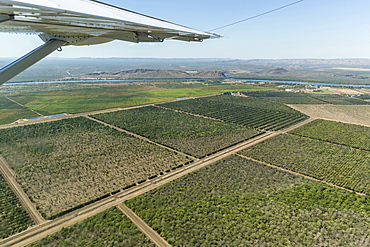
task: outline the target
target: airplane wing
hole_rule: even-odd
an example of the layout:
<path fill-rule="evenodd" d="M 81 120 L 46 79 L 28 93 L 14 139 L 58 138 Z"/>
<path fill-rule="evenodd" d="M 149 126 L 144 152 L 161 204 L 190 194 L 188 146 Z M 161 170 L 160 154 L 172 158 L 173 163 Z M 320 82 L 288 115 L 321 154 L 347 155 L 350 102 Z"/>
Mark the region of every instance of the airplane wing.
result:
<path fill-rule="evenodd" d="M 220 38 L 220 35 L 200 31 L 121 8 L 93 0 L 20 0 L 16 1 L 8 0 L 0 0 L 0 32 L 14 33 L 33 34 L 39 35 L 45 44 L 0 70 L 0 85 L 4 83 L 16 75 L 51 53 L 61 46 L 70 45 L 88 45 L 104 43 L 114 40 L 120 40 L 139 43 L 140 42 L 162 42 L 166 39 L 171 39 L 185 41 L 196 41 L 200 42 L 205 39 L 216 38 Z"/>

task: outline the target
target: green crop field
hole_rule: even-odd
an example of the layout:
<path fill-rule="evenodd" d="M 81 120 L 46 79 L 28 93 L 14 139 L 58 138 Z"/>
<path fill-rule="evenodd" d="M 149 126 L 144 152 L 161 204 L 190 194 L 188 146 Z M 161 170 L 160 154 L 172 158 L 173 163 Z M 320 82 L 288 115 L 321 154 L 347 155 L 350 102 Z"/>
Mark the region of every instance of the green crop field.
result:
<path fill-rule="evenodd" d="M 61 212 L 72 208 L 148 178 L 161 172 L 178 166 L 190 161 L 189 158 L 112 129 L 85 118 L 77 118 L 27 126 L 0 130 L 0 153 L 8 162 L 17 175 L 17 180 L 30 198 L 34 201 L 41 212 L 49 218 Z"/>
<path fill-rule="evenodd" d="M 2 176 L 0 174 L 0 202 L 1 200 L 0 207 L 0 239 L 4 238 L 19 232 L 34 224 L 27 213 L 22 207 L 22 206 L 17 198 L 11 190 L 7 184 Z"/>
<path fill-rule="evenodd" d="M 277 102 L 288 104 L 323 104 L 346 105 L 369 105 L 370 103 L 361 99 L 354 98 L 342 95 L 332 94 L 308 94 L 304 93 L 284 92 L 280 92 L 274 91 L 272 92 L 249 92 L 243 93 L 246 95 L 265 99 Z"/>
<path fill-rule="evenodd" d="M 361 99 L 359 99 L 352 97 L 345 96 L 334 94 L 309 94 L 311 97 L 334 105 L 370 105 L 370 102 L 365 101 Z"/>
<path fill-rule="evenodd" d="M 238 125 L 264 130 L 277 130 L 282 129 L 304 120 L 307 116 L 280 103 L 275 103 L 256 98 L 248 97 L 248 98 L 224 95 L 222 96 L 217 96 L 193 99 L 162 104 L 162 106 L 187 112 L 202 115 Z"/>
<path fill-rule="evenodd" d="M 316 139 L 339 144 L 345 145 L 351 147 L 362 149 L 370 151 L 370 127 L 343 123 L 318 119 L 290 132 L 291 133 L 296 135 L 303 136 Z"/>
<path fill-rule="evenodd" d="M 281 171 L 235 156 L 230 157 L 148 193 L 130 200 L 126 204 L 132 209 L 154 229 L 159 232 L 172 246 L 364 246 L 369 241 L 370 197 L 361 196 Z"/>
<path fill-rule="evenodd" d="M 122 128 L 146 137 L 154 141 L 165 145 L 190 155 L 200 158 L 204 156 L 215 152 L 239 142 L 256 136 L 262 132 L 252 129 L 194 116 L 186 114 L 151 106 L 141 108 L 116 112 L 104 114 L 94 115 L 95 118 Z"/>
<path fill-rule="evenodd" d="M 144 85 L 140 86 L 136 85 L 110 86 L 97 86 L 83 89 L 79 88 L 77 89 L 50 91 L 24 93 L 9 96 L 9 97 L 22 104 L 45 115 L 61 113 L 76 113 L 118 107 L 123 107 L 174 100 L 179 97 L 193 97 L 211 94 L 233 91 L 271 90 L 270 88 L 266 88 L 247 85 L 227 85 L 205 86 L 186 88 L 178 88 L 170 89 L 148 85 Z"/>
<path fill-rule="evenodd" d="M 329 143 L 319 140 L 285 134 L 267 140 L 241 152 L 243 155 L 297 172 L 340 186 L 363 193 L 370 194 L 370 168 L 369 164 L 370 156 L 370 152 L 341 145 Z"/>
<path fill-rule="evenodd" d="M 109 246 L 132 247 L 139 246 L 144 247 L 155 246 L 155 244 L 151 243 L 139 229 L 120 211 L 116 208 L 112 208 L 72 226 L 67 228 L 63 228 L 62 230 L 35 243 L 30 245 L 31 247 L 44 246 L 50 247 L 55 246 L 61 247 L 62 246 L 68 247 L 73 246 Z"/>
<path fill-rule="evenodd" d="M 20 119 L 29 118 L 39 116 L 34 112 L 30 111 L 30 110 L 19 105 L 4 97 L 0 97 L 0 125 L 3 124 L 8 124 Z"/>
<path fill-rule="evenodd" d="M 328 103 L 318 99 L 316 99 L 311 97 L 307 94 L 289 92 L 273 91 L 271 92 L 248 92 L 244 93 L 245 95 L 264 99 L 276 102 L 278 102 L 286 104 L 326 104 Z"/>

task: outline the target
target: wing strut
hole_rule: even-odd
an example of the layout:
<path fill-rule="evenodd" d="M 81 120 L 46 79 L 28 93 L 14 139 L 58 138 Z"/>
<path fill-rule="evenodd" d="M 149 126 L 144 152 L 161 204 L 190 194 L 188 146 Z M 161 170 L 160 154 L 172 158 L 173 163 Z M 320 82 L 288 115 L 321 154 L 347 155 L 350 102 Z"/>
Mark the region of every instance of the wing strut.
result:
<path fill-rule="evenodd" d="M 11 63 L 0 70 L 0 86 L 6 82 L 20 73 L 39 61 L 67 43 L 66 41 L 52 39 L 20 58 Z"/>

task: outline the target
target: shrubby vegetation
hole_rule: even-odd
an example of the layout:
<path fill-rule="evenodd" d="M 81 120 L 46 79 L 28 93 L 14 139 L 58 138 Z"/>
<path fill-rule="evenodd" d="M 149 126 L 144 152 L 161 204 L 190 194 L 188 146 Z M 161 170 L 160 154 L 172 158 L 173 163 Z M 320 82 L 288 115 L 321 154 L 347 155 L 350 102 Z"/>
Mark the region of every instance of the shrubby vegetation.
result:
<path fill-rule="evenodd" d="M 4 156 L 17 175 L 16 179 L 28 195 L 36 204 L 39 210 L 48 218 L 63 211 L 123 188 L 132 184 L 146 179 L 163 171 L 173 168 L 190 161 L 191 159 L 102 125 L 85 118 L 76 118 L 40 124 L 0 130 L 0 154 Z"/>
<path fill-rule="evenodd" d="M 2 176 L 0 174 L 0 239 L 5 238 L 26 229 L 33 224 L 32 220 L 24 209 L 18 199 L 9 187 Z"/>
<path fill-rule="evenodd" d="M 98 119 L 146 137 L 154 141 L 199 158 L 218 151 L 234 144 L 253 137 L 262 132 L 252 129 L 194 116 L 186 114 L 151 106 L 147 107 L 110 113 L 105 114 L 93 115 Z"/>
<path fill-rule="evenodd" d="M 370 169 L 369 164 L 370 156 L 370 152 L 352 148 L 346 146 L 329 143 L 323 141 L 312 139 L 286 134 L 284 134 L 267 140 L 241 152 L 243 155 L 297 172 L 346 188 L 363 193 L 370 194 Z"/>
<path fill-rule="evenodd" d="M 248 98 L 224 95 L 220 96 L 208 97 L 162 104 L 162 106 L 187 112 L 202 115 L 235 124 L 264 130 L 277 130 L 282 129 L 299 122 L 307 118 L 307 116 L 284 105 L 279 103 L 275 103 L 252 97 Z"/>
<path fill-rule="evenodd" d="M 370 151 L 370 128 L 368 127 L 357 125 L 337 122 L 318 119 L 290 132 L 291 133 L 297 135 L 335 143 L 366 150 Z"/>
<path fill-rule="evenodd" d="M 151 243 L 139 229 L 120 211 L 114 207 L 74 225 L 68 228 L 64 228 L 60 231 L 37 242 L 29 246 L 33 247 L 42 246 L 57 246 L 59 247 L 64 246 L 68 247 L 73 246 L 117 246 L 128 247 L 143 246 L 141 247 L 155 246 L 155 244 Z"/>
<path fill-rule="evenodd" d="M 166 185 L 151 192 L 133 199 L 125 203 L 130 207 L 152 227 L 156 230 L 173 246 L 360 246 L 368 243 L 370 201 L 369 197 L 364 197 L 338 189 L 333 188 L 322 183 L 312 181 L 235 156 L 228 158 Z"/>

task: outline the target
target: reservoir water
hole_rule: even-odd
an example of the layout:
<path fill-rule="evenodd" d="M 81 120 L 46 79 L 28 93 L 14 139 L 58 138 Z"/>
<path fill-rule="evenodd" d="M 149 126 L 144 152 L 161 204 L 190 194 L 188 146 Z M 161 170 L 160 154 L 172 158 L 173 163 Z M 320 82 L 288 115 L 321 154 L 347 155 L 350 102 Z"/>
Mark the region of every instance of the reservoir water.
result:
<path fill-rule="evenodd" d="M 29 82 L 22 82 L 6 83 L 3 85 L 23 85 L 42 84 L 65 83 L 85 83 L 118 82 L 142 82 L 165 81 L 189 81 L 210 80 L 214 80 L 212 79 L 121 79 L 119 80 L 80 80 L 58 81 L 51 81 Z M 286 81 L 273 80 L 253 79 L 246 79 L 230 78 L 220 80 L 224 81 L 235 81 L 256 82 L 260 82 L 277 83 L 281 84 L 302 85 L 322 86 L 341 87 L 364 88 L 370 88 L 370 85 L 358 85 L 342 84 L 324 83 L 308 82 Z"/>

